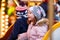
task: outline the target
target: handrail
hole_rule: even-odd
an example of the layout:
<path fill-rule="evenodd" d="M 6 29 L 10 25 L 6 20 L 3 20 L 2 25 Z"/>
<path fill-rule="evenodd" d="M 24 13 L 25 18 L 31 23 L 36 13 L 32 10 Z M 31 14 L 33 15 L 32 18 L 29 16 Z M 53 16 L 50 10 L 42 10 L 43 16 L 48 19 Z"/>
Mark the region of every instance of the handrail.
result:
<path fill-rule="evenodd" d="M 50 35 L 51 30 L 52 28 L 52 32 L 56 30 L 56 29 L 60 27 L 60 22 L 59 22 L 55 24 L 54 24 L 51 29 L 49 29 L 47 33 L 45 35 L 42 40 L 48 40 L 48 39 Z"/>

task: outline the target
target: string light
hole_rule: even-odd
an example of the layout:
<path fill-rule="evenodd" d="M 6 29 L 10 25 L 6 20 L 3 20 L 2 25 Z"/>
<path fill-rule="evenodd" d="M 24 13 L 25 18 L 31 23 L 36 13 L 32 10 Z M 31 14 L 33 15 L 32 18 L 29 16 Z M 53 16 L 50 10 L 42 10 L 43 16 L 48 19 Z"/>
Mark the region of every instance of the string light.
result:
<path fill-rule="evenodd" d="M 3 23 L 2 26 L 5 26 Z"/>
<path fill-rule="evenodd" d="M 7 15 L 4 17 L 8 18 L 10 16 Z"/>
<path fill-rule="evenodd" d="M 6 33 L 4 32 L 0 33 L 3 35 Z"/>
<path fill-rule="evenodd" d="M 1 6 L 5 6 L 7 4 L 3 3 L 2 4 Z"/>
<path fill-rule="evenodd" d="M 5 12 L 0 12 L 3 14 L 5 14 Z"/>
<path fill-rule="evenodd" d="M 4 16 L 1 17 L 4 18 Z"/>
<path fill-rule="evenodd" d="M 2 20 L 2 23 L 4 23 L 4 20 Z"/>
<path fill-rule="evenodd" d="M 3 37 L 4 36 L 6 32 L 4 31 L 7 31 L 5 28 L 5 14 L 4 16 L 5 12 L 6 8 L 5 10 L 6 2 L 6 0 L 1 0 L 1 36 L 0 37 Z M 6 25 L 9 25 L 8 24 L 7 22 Z M 7 28 L 9 27 L 6 26 L 6 27 Z"/>
<path fill-rule="evenodd" d="M 8 25 L 8 22 L 5 22 L 5 25 Z"/>
<path fill-rule="evenodd" d="M 2 32 L 3 31 L 6 29 L 2 28 Z"/>
<path fill-rule="evenodd" d="M 4 11 L 5 9 L 3 6 L 1 10 Z"/>
<path fill-rule="evenodd" d="M 2 2 L 5 2 L 7 0 L 2 0 Z"/>
<path fill-rule="evenodd" d="M 8 20 L 9 19 L 5 19 L 6 23 Z"/>
<path fill-rule="evenodd" d="M 5 26 L 6 29 L 8 29 L 8 26 Z"/>

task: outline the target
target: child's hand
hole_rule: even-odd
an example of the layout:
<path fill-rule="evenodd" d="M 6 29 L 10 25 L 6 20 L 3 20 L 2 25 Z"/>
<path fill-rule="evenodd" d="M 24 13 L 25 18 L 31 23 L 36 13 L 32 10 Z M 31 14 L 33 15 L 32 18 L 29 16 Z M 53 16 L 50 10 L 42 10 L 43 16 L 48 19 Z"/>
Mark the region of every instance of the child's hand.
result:
<path fill-rule="evenodd" d="M 49 20 L 47 19 L 45 19 L 47 25 L 49 25 Z"/>
<path fill-rule="evenodd" d="M 33 22 L 29 23 L 32 25 L 33 25 Z"/>
<path fill-rule="evenodd" d="M 32 21 L 29 25 L 29 29 L 33 27 L 33 23 Z"/>

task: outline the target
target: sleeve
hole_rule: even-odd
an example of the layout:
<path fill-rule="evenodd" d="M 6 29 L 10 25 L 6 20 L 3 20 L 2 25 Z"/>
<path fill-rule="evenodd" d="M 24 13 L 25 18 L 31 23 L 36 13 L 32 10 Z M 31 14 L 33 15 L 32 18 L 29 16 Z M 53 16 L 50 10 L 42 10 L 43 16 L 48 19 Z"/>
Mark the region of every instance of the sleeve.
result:
<path fill-rule="evenodd" d="M 23 22 L 20 21 L 22 20 L 17 20 L 15 24 L 14 23 L 14 27 L 8 39 L 9 40 L 16 40 L 19 33 L 20 34 L 26 32 L 25 26 Z"/>
<path fill-rule="evenodd" d="M 47 26 L 45 24 L 43 29 L 42 27 L 39 31 L 37 29 L 37 34 L 41 37 L 43 37 L 47 31 Z"/>
<path fill-rule="evenodd" d="M 27 33 L 23 33 L 18 35 L 18 40 L 27 40 L 28 38 L 27 37 Z"/>
<path fill-rule="evenodd" d="M 20 28 L 18 25 L 19 25 L 17 21 L 14 25 L 13 29 L 8 39 L 9 40 L 16 40 L 17 36 L 19 32 Z M 20 26 L 21 26 L 21 25 L 20 24 Z"/>
<path fill-rule="evenodd" d="M 33 27 L 30 31 L 30 32 L 29 36 L 33 39 L 36 39 L 38 37 L 36 29 L 36 27 Z"/>

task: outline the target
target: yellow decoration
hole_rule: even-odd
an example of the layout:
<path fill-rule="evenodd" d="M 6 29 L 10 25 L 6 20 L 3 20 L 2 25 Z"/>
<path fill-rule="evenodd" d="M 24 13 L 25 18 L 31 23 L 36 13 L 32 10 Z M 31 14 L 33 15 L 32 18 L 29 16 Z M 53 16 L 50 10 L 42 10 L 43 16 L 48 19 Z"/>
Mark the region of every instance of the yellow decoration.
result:
<path fill-rule="evenodd" d="M 50 35 L 51 29 L 52 31 L 52 32 L 56 30 L 56 29 L 60 27 L 60 22 L 56 23 L 56 24 L 52 26 L 52 28 L 48 30 L 48 31 L 45 35 L 42 40 L 48 40 L 48 39 Z"/>
<path fill-rule="evenodd" d="M 9 16 L 14 12 L 15 8 L 15 6 L 14 8 L 13 6 L 9 8 L 7 13 Z"/>
<path fill-rule="evenodd" d="M 30 6 L 34 6 L 36 4 L 34 2 L 30 2 L 29 4 Z"/>

